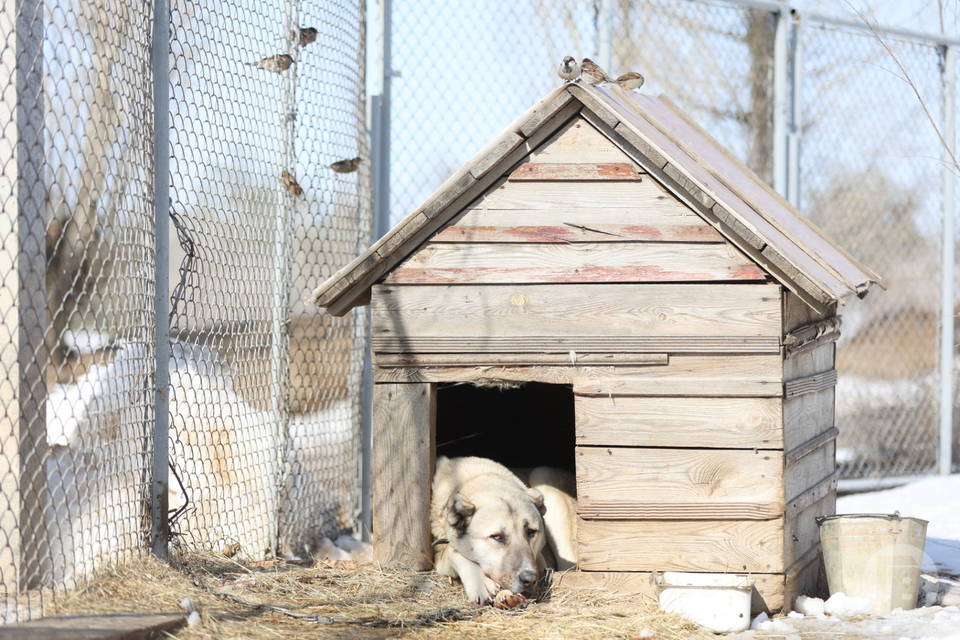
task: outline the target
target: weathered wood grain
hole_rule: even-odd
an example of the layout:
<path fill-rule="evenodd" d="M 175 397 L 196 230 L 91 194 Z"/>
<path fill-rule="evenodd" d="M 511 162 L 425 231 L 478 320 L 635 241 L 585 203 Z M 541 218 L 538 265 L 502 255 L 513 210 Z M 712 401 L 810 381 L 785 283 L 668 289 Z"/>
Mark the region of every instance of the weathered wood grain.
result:
<path fill-rule="evenodd" d="M 831 387 L 820 391 L 784 399 L 783 404 L 783 416 L 785 448 L 789 450 L 829 428 L 835 425 L 835 389 Z"/>
<path fill-rule="evenodd" d="M 841 319 L 837 315 L 820 321 L 798 327 L 788 332 L 784 339 L 785 352 L 787 356 L 808 351 L 825 344 L 836 342 L 839 338 L 841 331 Z"/>
<path fill-rule="evenodd" d="M 830 427 L 824 431 L 792 448 L 785 451 L 785 464 L 790 465 L 797 463 L 802 458 L 814 452 L 827 443 L 836 440 L 839 430 L 835 427 Z"/>
<path fill-rule="evenodd" d="M 671 356 L 669 366 L 652 368 L 631 373 L 628 369 L 618 376 L 605 378 L 582 376 L 573 379 L 574 389 L 576 394 L 607 396 L 719 396 L 742 397 L 780 397 L 782 393 L 782 365 L 778 355 L 697 356 L 693 355 Z"/>
<path fill-rule="evenodd" d="M 726 244 L 621 243 L 543 244 L 490 243 L 428 243 L 394 269 L 383 281 L 388 284 L 550 283 L 652 282 L 752 281 L 763 282 L 767 275 L 735 248 Z"/>
<path fill-rule="evenodd" d="M 792 610 L 796 598 L 801 595 L 826 598 L 828 594 L 826 585 L 821 548 L 819 544 L 806 552 L 804 556 L 794 562 L 787 570 L 784 577 L 784 610 Z"/>
<path fill-rule="evenodd" d="M 630 162 L 602 163 L 539 163 L 532 162 L 521 164 L 510 173 L 508 179 L 513 182 L 524 181 L 639 181 L 643 179 L 644 172 L 635 164 Z"/>
<path fill-rule="evenodd" d="M 68 615 L 47 616 L 37 620 L 16 624 L 5 624 L 0 635 L 6 640 L 150 640 L 173 637 L 173 634 L 187 624 L 186 614 L 181 613 L 112 613 L 108 614 Z"/>
<path fill-rule="evenodd" d="M 780 351 L 779 340 L 774 336 L 741 337 L 737 336 L 575 336 L 558 337 L 540 336 L 482 336 L 478 337 L 418 336 L 411 337 L 386 335 L 372 337 L 373 350 L 377 353 L 500 353 L 527 354 L 531 353 L 562 354 L 570 359 L 571 364 L 578 364 L 578 354 L 615 352 L 623 354 L 640 353 L 706 354 L 711 353 L 763 353 L 774 354 Z"/>
<path fill-rule="evenodd" d="M 464 353 L 405 353 L 397 354 L 375 353 L 375 365 L 381 367 L 449 367 L 558 365 L 563 366 L 655 366 L 668 364 L 669 358 L 667 354 L 591 353 L 490 353 L 486 354 Z"/>
<path fill-rule="evenodd" d="M 822 372 L 831 371 L 834 367 L 834 358 L 835 346 L 832 341 L 820 345 L 814 346 L 807 349 L 786 354 L 784 360 L 784 381 L 792 381 Z"/>
<path fill-rule="evenodd" d="M 835 470 L 835 440 L 829 440 L 821 447 L 793 462 L 785 465 L 783 472 L 783 492 L 787 504 L 793 501 L 810 488 L 831 476 Z"/>
<path fill-rule="evenodd" d="M 429 521 L 435 433 L 435 397 L 430 384 L 376 384 L 374 389 L 373 436 L 373 532 L 375 561 L 382 565 L 424 570 L 431 568 L 433 559 Z"/>
<path fill-rule="evenodd" d="M 529 162 L 542 163 L 633 163 L 627 155 L 586 121 L 581 117 L 569 123 L 530 155 Z"/>
<path fill-rule="evenodd" d="M 609 335 L 664 336 L 780 336 L 779 286 L 770 284 L 697 284 L 693 285 L 661 284 L 586 285 L 558 284 L 552 285 L 431 285 L 422 286 L 380 285 L 374 287 L 372 306 L 373 335 L 405 337 L 426 336 L 598 336 Z"/>
<path fill-rule="evenodd" d="M 785 382 L 784 387 L 784 397 L 791 398 L 808 393 L 812 393 L 836 386 L 837 374 L 836 370 L 830 370 L 798 378 Z"/>
<path fill-rule="evenodd" d="M 639 375 L 640 371 L 649 368 L 666 368 L 662 365 L 652 366 L 565 366 L 542 365 L 532 366 L 478 366 L 469 367 L 456 366 L 440 367 L 378 367 L 373 371 L 376 382 L 410 383 L 419 382 L 463 382 L 486 383 L 513 382 L 521 383 L 530 382 L 539 382 L 551 384 L 573 384 L 584 377 L 599 380 L 625 375 L 633 377 Z"/>
<path fill-rule="evenodd" d="M 775 449 L 783 447 L 782 414 L 782 400 L 777 398 L 663 397 L 627 397 L 575 396 L 576 424 L 576 444 L 581 445 L 595 445 L 661 447 L 751 448 Z"/>
<path fill-rule="evenodd" d="M 639 202 L 629 209 L 601 208 L 514 210 L 488 210 L 470 209 L 431 238 L 431 242 L 522 242 L 526 243 L 635 242 L 673 242 L 724 243 L 724 239 L 716 230 L 694 214 L 688 212 L 677 202 L 656 196 L 652 200 Z"/>
<path fill-rule="evenodd" d="M 597 571 L 679 571 L 776 573 L 783 570 L 783 519 L 728 521 L 723 520 L 679 521 L 662 520 L 624 521 L 581 520 L 578 525 L 579 566 L 582 570 Z"/>
<path fill-rule="evenodd" d="M 550 210 L 558 208 L 589 208 L 594 209 L 605 208 L 628 209 L 636 202 L 646 202 L 665 194 L 665 189 L 652 180 L 645 180 L 636 182 L 508 182 L 488 192 L 472 208 L 492 210 Z"/>
<path fill-rule="evenodd" d="M 699 519 L 767 519 L 777 517 L 783 513 L 782 473 L 783 453 L 776 450 L 687 449 L 577 446 L 576 467 L 578 511 L 584 518 L 618 518 Z"/>

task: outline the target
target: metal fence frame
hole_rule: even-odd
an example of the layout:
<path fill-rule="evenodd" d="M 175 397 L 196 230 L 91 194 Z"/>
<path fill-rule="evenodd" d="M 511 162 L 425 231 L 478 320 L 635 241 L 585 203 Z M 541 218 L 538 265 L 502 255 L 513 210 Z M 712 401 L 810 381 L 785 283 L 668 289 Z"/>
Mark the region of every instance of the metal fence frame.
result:
<path fill-rule="evenodd" d="M 772 150 L 774 174 L 773 188 L 793 204 L 798 204 L 800 196 L 800 162 L 802 143 L 801 120 L 802 48 L 800 34 L 806 24 L 826 25 L 865 32 L 880 38 L 894 37 L 937 46 L 941 56 L 940 75 L 944 90 L 943 121 L 936 124 L 946 147 L 942 151 L 942 229 L 939 351 L 940 355 L 939 438 L 937 469 L 940 474 L 950 473 L 957 465 L 951 452 L 955 414 L 953 392 L 956 381 L 954 366 L 954 328 L 955 272 L 954 268 L 955 160 L 956 55 L 960 39 L 874 24 L 866 18 L 858 21 L 803 10 L 788 1 L 754 0 L 689 0 L 703 5 L 726 6 L 769 12 L 776 21 L 774 44 L 774 68 L 771 90 L 774 101 Z M 375 237 L 382 235 L 390 227 L 389 158 L 391 108 L 391 78 L 398 74 L 392 67 L 392 0 L 379 0 L 377 4 L 383 15 L 378 26 L 380 50 L 379 71 L 382 81 L 379 94 L 372 90 L 373 117 L 372 140 L 377 176 L 375 194 Z M 596 13 L 598 62 L 606 68 L 612 68 L 612 46 L 613 18 L 618 0 L 593 0 Z M 917 476 L 841 480 L 840 490 L 860 490 L 906 483 Z M 364 442 L 369 444 L 369 388 L 367 394 Z M 364 499 L 369 505 L 368 484 L 364 484 Z M 369 526 L 369 508 L 364 513 L 364 523 Z M 369 447 L 364 452 L 365 460 L 369 458 Z"/>

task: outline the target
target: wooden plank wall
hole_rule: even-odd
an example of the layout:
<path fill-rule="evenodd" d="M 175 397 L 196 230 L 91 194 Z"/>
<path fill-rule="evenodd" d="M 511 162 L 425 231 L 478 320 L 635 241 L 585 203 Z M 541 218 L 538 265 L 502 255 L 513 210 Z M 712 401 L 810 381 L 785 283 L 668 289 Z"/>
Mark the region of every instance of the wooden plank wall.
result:
<path fill-rule="evenodd" d="M 833 465 L 830 380 L 804 378 L 832 369 L 832 351 L 809 349 L 786 364 L 796 397 L 785 398 L 782 343 L 788 331 L 817 320 L 783 295 L 783 289 L 693 211 L 670 194 L 590 124 L 577 118 L 507 174 L 505 181 L 476 200 L 372 289 L 372 328 L 377 388 L 426 388 L 438 382 L 535 381 L 573 385 L 575 393 L 580 572 L 565 575 L 565 584 L 601 584 L 626 592 L 648 592 L 650 571 L 750 572 L 758 588 L 762 609 L 777 610 L 784 604 L 786 579 L 795 587 L 810 575 L 810 513 L 832 508 L 833 492 L 822 473 Z M 405 448 L 420 470 L 425 465 L 419 454 Z"/>

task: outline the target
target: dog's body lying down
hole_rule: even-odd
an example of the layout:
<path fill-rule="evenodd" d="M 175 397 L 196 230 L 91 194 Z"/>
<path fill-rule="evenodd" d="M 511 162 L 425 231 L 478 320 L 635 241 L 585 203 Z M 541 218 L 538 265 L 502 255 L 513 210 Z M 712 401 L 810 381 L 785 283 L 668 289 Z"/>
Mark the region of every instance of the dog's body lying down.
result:
<path fill-rule="evenodd" d="M 499 605 L 509 605 L 518 601 L 517 595 L 530 591 L 542 576 L 547 565 L 563 570 L 576 564 L 575 549 L 576 504 L 573 496 L 574 483 L 569 473 L 545 467 L 539 467 L 529 472 L 530 488 L 518 476 L 500 464 L 488 459 L 475 457 L 453 458 L 439 457 L 437 463 L 432 492 L 431 525 L 435 548 L 435 568 L 439 574 L 460 578 L 469 600 L 482 604 L 494 601 Z"/>

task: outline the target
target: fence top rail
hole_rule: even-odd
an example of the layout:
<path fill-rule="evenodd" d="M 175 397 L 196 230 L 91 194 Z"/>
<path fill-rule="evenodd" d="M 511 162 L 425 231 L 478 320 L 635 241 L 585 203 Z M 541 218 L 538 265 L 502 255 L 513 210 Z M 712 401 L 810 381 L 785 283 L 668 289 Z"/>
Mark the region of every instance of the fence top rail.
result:
<path fill-rule="evenodd" d="M 934 45 L 947 46 L 960 46 L 960 39 L 940 34 L 896 27 L 880 24 L 872 20 L 866 21 L 846 18 L 805 10 L 788 1 L 784 2 L 776 2 L 772 0 L 718 0 L 723 3 L 745 8 L 769 11 L 776 13 L 787 13 L 805 22 L 852 29 L 856 30 L 923 42 Z"/>

